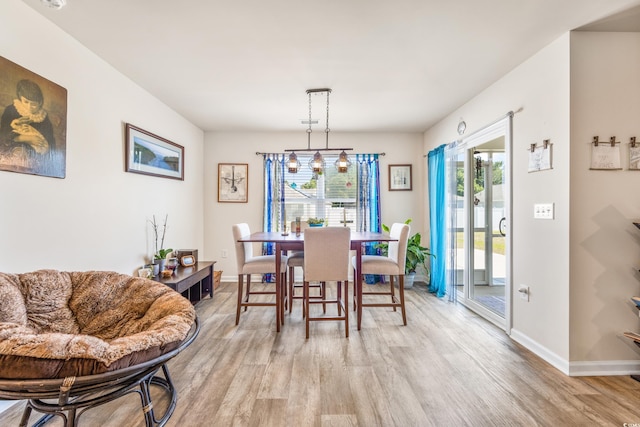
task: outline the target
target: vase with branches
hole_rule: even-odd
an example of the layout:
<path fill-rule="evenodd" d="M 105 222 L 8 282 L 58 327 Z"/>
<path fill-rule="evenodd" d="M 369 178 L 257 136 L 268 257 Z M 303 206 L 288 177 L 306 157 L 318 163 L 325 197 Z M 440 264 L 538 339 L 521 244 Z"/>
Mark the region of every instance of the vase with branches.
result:
<path fill-rule="evenodd" d="M 166 214 L 164 222 L 160 225 L 156 220 L 155 214 L 153 215 L 152 220 L 149 220 L 150 224 L 151 224 L 154 236 L 154 264 L 160 264 L 160 271 L 164 270 L 164 264 L 166 260 L 167 256 L 173 252 L 172 248 L 164 249 L 164 243 L 167 226 L 168 214 Z M 158 243 L 160 238 L 160 243 Z"/>

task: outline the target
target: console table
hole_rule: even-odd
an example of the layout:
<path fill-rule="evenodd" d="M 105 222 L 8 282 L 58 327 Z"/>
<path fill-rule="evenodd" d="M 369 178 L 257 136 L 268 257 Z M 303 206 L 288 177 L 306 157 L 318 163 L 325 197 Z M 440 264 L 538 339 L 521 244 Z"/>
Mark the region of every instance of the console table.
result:
<path fill-rule="evenodd" d="M 175 290 L 191 301 L 194 305 L 208 294 L 213 299 L 213 278 L 214 276 L 213 269 L 215 262 L 199 262 L 193 266 L 187 267 L 179 266 L 171 277 L 166 278 L 159 275 L 153 279 L 164 284 Z"/>

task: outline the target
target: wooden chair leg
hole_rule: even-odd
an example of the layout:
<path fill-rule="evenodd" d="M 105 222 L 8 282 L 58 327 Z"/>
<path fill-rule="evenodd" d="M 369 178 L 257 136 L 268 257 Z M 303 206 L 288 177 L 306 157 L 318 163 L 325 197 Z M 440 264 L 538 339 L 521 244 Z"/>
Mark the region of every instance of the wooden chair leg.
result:
<path fill-rule="evenodd" d="M 289 296 L 288 295 L 289 312 L 291 315 L 293 305 L 294 293 L 294 267 L 289 267 L 289 276 L 288 280 Z"/>
<path fill-rule="evenodd" d="M 403 323 L 406 327 L 407 323 L 405 306 L 404 289 L 404 277 L 403 275 L 399 275 L 399 290 L 401 309 L 403 321 Z M 395 311 L 395 306 L 394 309 Z"/>
<path fill-rule="evenodd" d="M 239 273 L 238 278 L 238 299 L 237 304 L 236 321 L 236 325 L 240 324 L 239 323 L 240 314 L 242 302 L 243 288 L 243 281 L 244 275 Z"/>
<path fill-rule="evenodd" d="M 338 317 L 342 315 L 342 308 L 341 304 L 342 296 L 342 288 L 343 282 L 337 282 L 336 291 L 336 296 Z M 346 311 L 346 306 L 345 309 Z"/>
<path fill-rule="evenodd" d="M 353 273 L 354 282 L 353 291 L 353 311 L 356 311 L 357 309 L 357 304 L 356 285 L 355 281 L 356 279 L 356 272 L 354 268 Z"/>
<path fill-rule="evenodd" d="M 249 300 L 250 291 L 251 283 L 251 274 L 247 274 L 246 277 L 246 289 L 245 302 L 248 302 Z M 248 307 L 249 306 L 245 306 L 244 309 L 245 313 L 247 311 Z"/>
<path fill-rule="evenodd" d="M 286 311 L 288 308 L 288 285 L 286 279 L 284 282 L 280 282 L 282 283 L 283 299 L 283 311 Z M 286 274 L 285 277 L 287 277 Z"/>
<path fill-rule="evenodd" d="M 281 285 L 281 290 L 282 294 L 280 303 L 281 309 L 280 316 L 281 320 L 281 324 L 284 325 L 284 316 L 287 298 L 287 273 L 286 269 L 283 270 L 285 271 L 281 273 L 280 281 Z"/>
<path fill-rule="evenodd" d="M 304 284 L 303 286 L 303 296 L 302 307 L 302 311 L 303 319 L 306 318 L 307 314 L 307 309 L 304 298 Z"/>
<path fill-rule="evenodd" d="M 348 302 L 348 281 L 345 281 L 344 284 L 345 288 L 344 293 L 344 306 L 345 326 L 345 330 L 346 338 L 350 337 L 349 336 L 349 323 L 348 316 L 349 318 L 348 307 L 349 307 Z"/>
<path fill-rule="evenodd" d="M 391 302 L 392 304 L 395 303 L 395 291 L 394 280 L 395 276 L 391 275 L 389 276 L 390 280 L 390 286 Z M 393 309 L 394 313 L 396 311 L 396 307 L 394 306 L 393 305 Z"/>
<path fill-rule="evenodd" d="M 309 319 L 310 315 L 309 308 L 309 282 L 305 281 L 303 283 L 303 300 L 305 308 L 306 314 L 305 318 L 306 338 L 307 340 L 309 337 L 309 325 L 310 321 Z"/>
<path fill-rule="evenodd" d="M 322 282 L 321 281 L 319 290 L 320 294 L 320 296 L 324 301 L 326 298 L 326 282 Z M 323 303 L 323 313 L 327 314 L 326 313 L 326 303 Z"/>

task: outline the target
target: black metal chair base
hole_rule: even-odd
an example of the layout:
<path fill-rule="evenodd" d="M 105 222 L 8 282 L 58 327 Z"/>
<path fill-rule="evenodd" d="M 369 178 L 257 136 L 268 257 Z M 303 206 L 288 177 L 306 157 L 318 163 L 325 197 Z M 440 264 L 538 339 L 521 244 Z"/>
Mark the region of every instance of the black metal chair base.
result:
<path fill-rule="evenodd" d="M 65 427 L 74 427 L 78 425 L 78 420 L 85 411 L 94 407 L 110 402 L 130 393 L 138 393 L 141 399 L 142 407 L 147 427 L 155 427 L 164 426 L 175 410 L 177 399 L 177 394 L 170 377 L 168 367 L 164 363 L 161 367 L 165 378 L 156 375 L 160 367 L 156 367 L 149 372 L 145 371 L 141 377 L 129 381 L 115 389 L 104 392 L 91 393 L 78 396 L 68 403 L 47 401 L 40 399 L 29 399 L 24 410 L 20 427 L 27 427 L 32 410 L 46 414 L 35 422 L 31 427 L 42 427 L 55 416 L 62 417 Z M 156 416 L 150 392 L 150 385 L 159 386 L 169 397 L 170 403 L 162 416 L 158 420 Z"/>

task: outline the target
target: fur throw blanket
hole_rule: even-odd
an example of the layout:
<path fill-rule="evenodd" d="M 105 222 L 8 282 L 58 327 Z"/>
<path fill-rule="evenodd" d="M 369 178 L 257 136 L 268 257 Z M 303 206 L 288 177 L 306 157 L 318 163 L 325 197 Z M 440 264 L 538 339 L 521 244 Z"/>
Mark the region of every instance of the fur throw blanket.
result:
<path fill-rule="evenodd" d="M 0 378 L 57 378 L 95 374 L 144 362 L 176 348 L 186 336 L 195 320 L 195 311 L 190 301 L 163 284 L 148 279 L 138 278 L 113 272 L 63 272 L 52 270 L 41 270 L 19 275 L 0 273 Z"/>

